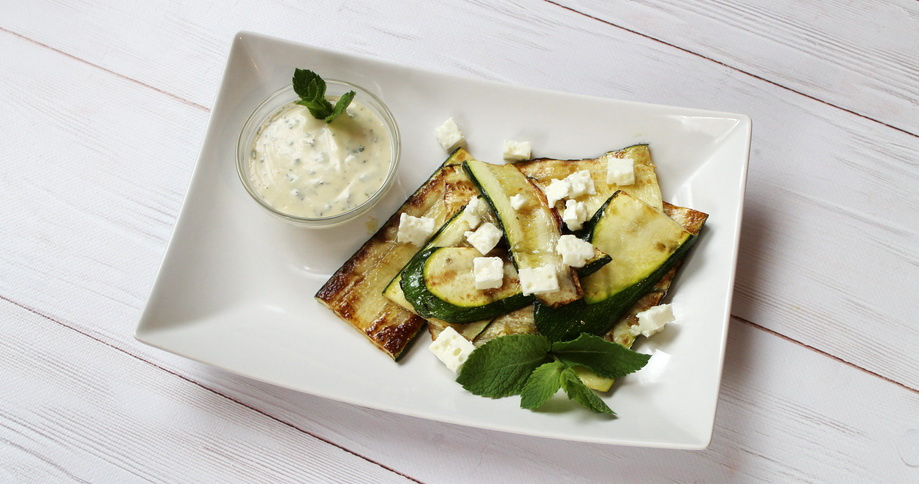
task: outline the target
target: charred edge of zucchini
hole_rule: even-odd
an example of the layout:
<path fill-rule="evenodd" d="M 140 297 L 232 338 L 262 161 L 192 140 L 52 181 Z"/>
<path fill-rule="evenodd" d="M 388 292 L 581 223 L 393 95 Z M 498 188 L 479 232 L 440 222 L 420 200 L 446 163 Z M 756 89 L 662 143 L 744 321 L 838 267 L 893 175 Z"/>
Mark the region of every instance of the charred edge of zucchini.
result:
<path fill-rule="evenodd" d="M 525 296 L 519 292 L 511 296 L 493 301 L 483 305 L 466 307 L 456 305 L 444 300 L 428 290 L 424 275 L 425 262 L 441 247 L 432 247 L 419 252 L 409 263 L 404 270 L 400 284 L 405 297 L 415 309 L 418 314 L 427 318 L 437 318 L 453 324 L 465 324 L 494 318 L 531 304 L 534 300 L 533 296 Z"/>

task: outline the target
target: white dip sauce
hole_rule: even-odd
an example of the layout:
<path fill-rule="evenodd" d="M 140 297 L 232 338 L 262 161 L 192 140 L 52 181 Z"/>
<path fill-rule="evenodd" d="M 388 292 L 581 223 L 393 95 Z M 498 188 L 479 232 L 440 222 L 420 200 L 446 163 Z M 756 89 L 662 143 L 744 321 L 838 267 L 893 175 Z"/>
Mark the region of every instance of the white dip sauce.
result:
<path fill-rule="evenodd" d="M 391 143 L 386 126 L 373 111 L 353 100 L 345 112 L 330 123 L 314 118 L 306 107 L 292 103 L 271 116 L 257 131 L 250 152 L 249 175 L 252 186 L 260 198 L 279 211 L 294 216 L 313 218 L 334 216 L 356 207 L 370 198 L 383 184 L 391 163 Z"/>

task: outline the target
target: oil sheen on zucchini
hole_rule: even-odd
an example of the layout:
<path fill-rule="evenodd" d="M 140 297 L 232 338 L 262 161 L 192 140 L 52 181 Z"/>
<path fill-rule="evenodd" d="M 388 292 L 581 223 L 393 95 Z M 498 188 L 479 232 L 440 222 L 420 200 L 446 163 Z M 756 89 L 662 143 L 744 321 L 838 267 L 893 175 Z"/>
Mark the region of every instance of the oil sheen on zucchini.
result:
<path fill-rule="evenodd" d="M 543 202 L 535 203 L 545 197 L 541 191 L 534 185 L 512 164 L 496 165 L 468 159 L 463 166 L 492 208 L 505 234 L 511 254 L 518 269 L 533 269 L 547 265 L 555 268 L 559 286 L 559 290 L 536 295 L 537 299 L 544 305 L 555 307 L 580 299 L 582 295 L 577 273 L 563 263 L 555 248 L 561 234 L 560 221 L 555 213 Z M 532 201 L 515 211 L 511 206 L 510 198 L 519 194 Z"/>
<path fill-rule="evenodd" d="M 599 335 L 606 333 L 632 305 L 653 287 L 656 282 L 680 260 L 695 241 L 695 236 L 663 213 L 624 192 L 620 191 L 613 194 L 594 218 L 587 237 L 599 250 L 611 255 L 612 261 L 581 281 L 585 298 L 561 307 L 554 308 L 537 303 L 534 318 L 538 330 L 551 340 L 560 341 L 574 338 L 583 332 Z"/>
<path fill-rule="evenodd" d="M 406 267 L 402 274 L 401 285 L 404 296 L 421 316 L 438 318 L 451 323 L 468 323 L 492 318 L 534 303 L 532 297 L 521 294 L 514 267 L 509 262 L 505 264 L 505 275 L 503 285 L 496 289 L 480 290 L 474 288 L 473 260 L 481 255 L 476 249 L 467 247 L 433 247 L 421 251 Z"/>

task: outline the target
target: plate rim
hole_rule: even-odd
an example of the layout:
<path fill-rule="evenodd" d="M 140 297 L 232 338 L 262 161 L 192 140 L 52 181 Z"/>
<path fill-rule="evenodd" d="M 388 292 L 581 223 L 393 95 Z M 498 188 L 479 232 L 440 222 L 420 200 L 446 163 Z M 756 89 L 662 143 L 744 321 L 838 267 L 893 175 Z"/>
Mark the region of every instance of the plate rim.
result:
<path fill-rule="evenodd" d="M 564 91 L 558 91 L 448 73 L 398 64 L 351 53 L 347 53 L 247 31 L 240 31 L 235 36 L 209 118 L 186 192 L 164 251 L 153 284 L 134 331 L 133 338 L 144 344 L 216 368 L 269 384 L 320 397 L 416 418 L 514 434 L 599 444 L 694 450 L 704 449 L 711 443 L 722 381 L 733 297 L 733 286 L 736 279 L 737 262 L 750 153 L 752 148 L 752 119 L 744 114 L 600 97 Z M 403 408 L 381 405 L 310 391 L 281 384 L 256 374 L 244 372 L 218 364 L 186 351 L 181 351 L 163 344 L 153 337 L 157 330 L 150 328 L 150 315 L 165 277 L 164 267 L 178 249 L 176 245 L 176 236 L 183 227 L 192 209 L 189 199 L 196 185 L 201 183 L 205 151 L 215 134 L 218 122 L 215 118 L 219 101 L 231 90 L 229 76 L 232 71 L 232 59 L 249 39 L 316 51 L 335 56 L 344 56 L 378 65 L 403 69 L 429 76 L 453 78 L 459 81 L 507 87 L 528 92 L 570 96 L 587 99 L 600 99 L 636 108 L 668 111 L 677 110 L 694 113 L 699 116 L 708 116 L 736 120 L 742 133 L 743 154 L 740 160 L 738 203 L 733 212 L 733 237 L 731 243 L 730 271 L 727 277 L 728 289 L 724 303 L 726 312 L 720 338 L 714 406 L 710 425 L 706 425 L 706 435 L 698 443 L 672 442 L 650 442 L 631 439 L 558 436 L 539 432 L 523 432 L 518 429 L 492 425 L 478 424 L 449 416 L 433 417 Z"/>

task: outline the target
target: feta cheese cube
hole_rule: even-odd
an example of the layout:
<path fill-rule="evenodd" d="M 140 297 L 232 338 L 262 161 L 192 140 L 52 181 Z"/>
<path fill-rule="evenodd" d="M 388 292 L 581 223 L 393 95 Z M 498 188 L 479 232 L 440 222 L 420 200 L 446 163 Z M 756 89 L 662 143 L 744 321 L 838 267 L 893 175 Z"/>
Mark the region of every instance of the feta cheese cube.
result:
<path fill-rule="evenodd" d="M 528 141 L 520 142 L 509 140 L 505 140 L 503 144 L 503 159 L 510 161 L 516 161 L 531 159 L 531 143 Z"/>
<path fill-rule="evenodd" d="M 555 204 L 569 195 L 570 185 L 567 179 L 553 179 L 550 183 L 544 190 L 544 192 L 547 198 L 548 205 L 550 208 L 554 208 Z"/>
<path fill-rule="evenodd" d="M 452 117 L 446 120 L 441 126 L 435 129 L 436 138 L 446 152 L 451 152 L 460 146 L 465 142 L 464 136 L 455 122 Z"/>
<path fill-rule="evenodd" d="M 621 158 L 610 156 L 608 160 L 607 175 L 607 183 L 619 186 L 627 186 L 635 183 L 634 166 L 634 161 L 631 157 Z"/>
<path fill-rule="evenodd" d="M 521 194 L 517 194 L 509 198 L 511 207 L 516 211 L 523 207 L 526 203 L 526 198 Z"/>
<path fill-rule="evenodd" d="M 464 234 L 467 241 L 482 254 L 485 255 L 495 247 L 503 235 L 502 231 L 493 224 L 489 222 L 485 222 L 478 227 L 474 232 L 468 231 Z"/>
<path fill-rule="evenodd" d="M 475 350 L 475 346 L 461 335 L 454 328 L 447 326 L 429 346 L 429 350 L 448 368 L 455 373 L 458 373 L 462 366 L 466 361 L 471 353 Z"/>
<path fill-rule="evenodd" d="M 554 266 L 550 265 L 544 265 L 536 268 L 523 268 L 519 269 L 518 274 L 523 295 L 547 293 L 557 291 L 559 287 L 556 270 Z"/>
<path fill-rule="evenodd" d="M 479 197 L 473 197 L 464 208 L 462 216 L 469 226 L 470 229 L 474 229 L 479 226 L 482 220 L 481 217 L 481 201 Z"/>
<path fill-rule="evenodd" d="M 562 258 L 562 262 L 567 265 L 573 267 L 582 267 L 594 256 L 595 250 L 592 244 L 573 235 L 566 234 L 561 236 L 556 246 L 556 251 Z"/>
<path fill-rule="evenodd" d="M 415 217 L 402 213 L 400 216 L 400 223 L 397 234 L 397 242 L 404 243 L 410 243 L 419 246 L 423 245 L 434 232 L 434 219 L 426 217 Z"/>
<path fill-rule="evenodd" d="M 585 203 L 569 199 L 566 202 L 566 206 L 563 212 L 562 219 L 566 224 L 569 230 L 575 231 L 583 228 L 583 224 L 588 218 L 587 208 Z"/>
<path fill-rule="evenodd" d="M 648 337 L 660 331 L 669 323 L 675 320 L 672 310 L 672 307 L 669 303 L 652 307 L 645 311 L 637 313 L 638 324 L 630 326 L 629 331 L 634 336 L 642 335 Z"/>
<path fill-rule="evenodd" d="M 473 268 L 475 288 L 479 290 L 490 289 L 495 289 L 501 287 L 503 283 L 503 262 L 501 258 L 497 257 L 478 257 L 473 259 Z"/>
<path fill-rule="evenodd" d="M 589 170 L 582 170 L 569 175 L 566 179 L 569 184 L 569 192 L 568 196 L 571 198 L 577 198 L 586 194 L 596 194 L 595 186 Z"/>

